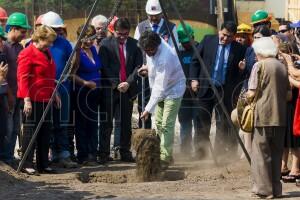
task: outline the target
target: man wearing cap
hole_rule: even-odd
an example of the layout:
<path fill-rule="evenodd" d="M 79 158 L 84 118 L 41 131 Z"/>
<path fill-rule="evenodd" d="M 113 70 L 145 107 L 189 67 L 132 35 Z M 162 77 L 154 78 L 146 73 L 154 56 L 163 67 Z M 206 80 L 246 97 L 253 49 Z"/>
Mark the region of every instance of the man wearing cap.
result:
<path fill-rule="evenodd" d="M 3 161 L 10 165 L 15 166 L 16 164 L 14 156 L 14 152 L 17 136 L 20 132 L 20 123 L 21 125 L 20 117 L 21 119 L 20 110 L 20 101 L 18 100 L 16 95 L 17 91 L 17 58 L 19 54 L 23 47 L 20 43 L 26 36 L 27 30 L 31 28 L 28 22 L 27 16 L 23 13 L 15 12 L 10 15 L 7 21 L 6 29 L 8 30 L 7 39 L 4 43 L 3 49 L 3 53 L 6 55 L 8 67 L 7 77 L 8 89 L 7 91 L 8 95 L 8 109 L 9 107 L 8 116 L 8 129 L 6 134 L 4 138 L 4 151 L 0 158 Z"/>
<path fill-rule="evenodd" d="M 104 29 L 105 26 L 108 21 L 108 20 L 105 16 L 101 15 L 97 15 L 91 20 L 91 24 L 96 30 L 96 39 L 94 45 L 96 47 L 97 53 L 99 52 L 100 44 L 101 40 L 107 37 L 107 31 L 105 30 Z"/>
<path fill-rule="evenodd" d="M 252 40 L 252 31 L 250 26 L 246 24 L 243 23 L 241 24 L 237 27 L 237 32 L 235 38 L 236 42 L 238 42 L 243 45 L 247 47 L 251 46 Z"/>
<path fill-rule="evenodd" d="M 291 26 L 291 22 L 287 21 L 282 21 L 279 26 L 278 32 L 281 34 L 285 35 L 292 48 L 293 53 L 295 54 L 299 54 L 299 51 L 297 45 L 296 37 L 294 36 L 294 32 Z"/>
<path fill-rule="evenodd" d="M 199 123 L 199 119 L 197 116 L 197 106 L 194 98 L 193 91 L 189 87 L 187 83 L 187 87 L 182 100 L 178 115 L 178 119 L 180 124 L 180 137 L 181 141 L 180 145 L 181 149 L 181 153 L 187 158 L 191 158 L 192 144 L 192 129 L 194 128 L 195 133 L 194 144 L 196 149 L 199 145 L 198 146 L 199 138 L 198 129 Z M 194 31 L 189 24 L 185 23 L 186 28 L 188 33 L 188 36 L 185 31 L 182 24 L 179 25 L 177 29 L 178 38 L 181 45 L 180 52 L 180 57 L 182 60 L 183 65 L 182 68 L 187 80 L 189 79 L 189 70 L 192 58 L 194 52 L 191 44 L 194 43 L 198 46 L 198 43 L 194 41 Z M 196 155 L 199 156 L 201 155 Z"/>
<path fill-rule="evenodd" d="M 139 39 L 141 34 L 147 30 L 151 30 L 156 33 L 160 35 L 160 37 L 166 41 L 169 45 L 174 46 L 169 33 L 168 34 L 167 26 L 167 24 L 172 31 L 174 35 L 177 42 L 178 44 L 178 39 L 177 35 L 176 26 L 174 23 L 169 22 L 169 25 L 163 18 L 162 9 L 158 0 L 148 0 L 146 6 L 146 14 L 147 12 L 148 19 L 139 23 L 137 27 L 136 28 L 134 36 L 135 39 Z"/>
<path fill-rule="evenodd" d="M 61 166 L 67 168 L 72 168 L 77 167 L 76 163 L 71 161 L 70 156 L 68 133 L 68 127 L 70 123 L 69 115 L 70 109 L 70 89 L 71 85 L 69 80 L 65 76 L 65 80 L 58 89 L 59 94 L 61 98 L 61 107 L 60 109 L 53 107 L 53 123 L 54 127 L 53 134 L 53 143 L 51 147 L 52 151 L 52 161 L 57 163 Z M 41 23 L 50 27 L 57 33 L 57 37 L 50 49 L 50 51 L 56 65 L 56 79 L 59 79 L 70 56 L 72 51 L 72 47 L 69 41 L 63 37 L 63 29 L 66 27 L 61 17 L 55 12 L 49 11 L 42 16 Z"/>
<path fill-rule="evenodd" d="M 145 8 L 148 18 L 148 19 L 143 21 L 137 25 L 134 36 L 135 39 L 138 40 L 143 32 L 148 31 L 152 31 L 156 33 L 163 39 L 171 46 L 174 47 L 170 34 L 168 33 L 167 24 L 173 33 L 177 42 L 179 45 L 178 38 L 175 24 L 171 22 L 167 23 L 163 18 L 162 9 L 158 0 L 148 0 L 146 4 L 146 8 Z M 138 110 L 140 114 L 142 111 L 142 85 L 141 83 L 142 81 L 140 77 L 138 79 L 138 88 L 139 92 L 138 99 Z M 145 102 L 146 104 L 149 100 L 150 96 L 150 91 L 148 78 L 146 78 L 145 81 L 145 92 L 144 90 L 145 96 Z M 150 117 L 146 120 L 145 124 L 145 128 L 151 128 L 151 117 Z M 142 124 L 141 120 L 139 120 L 139 127 L 141 128 Z M 145 55 L 144 57 L 144 62 L 146 62 Z"/>

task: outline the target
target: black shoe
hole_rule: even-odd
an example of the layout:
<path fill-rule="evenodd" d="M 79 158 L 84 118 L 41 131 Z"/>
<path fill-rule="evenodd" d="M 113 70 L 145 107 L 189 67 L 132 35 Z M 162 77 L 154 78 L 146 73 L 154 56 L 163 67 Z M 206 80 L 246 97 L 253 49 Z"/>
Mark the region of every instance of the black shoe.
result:
<path fill-rule="evenodd" d="M 160 161 L 161 169 L 163 170 L 167 170 L 170 165 L 170 162 L 162 160 Z"/>
<path fill-rule="evenodd" d="M 110 160 L 108 159 L 111 157 L 107 156 L 100 156 L 97 161 L 99 164 L 103 165 L 107 164 Z"/>
<path fill-rule="evenodd" d="M 114 160 L 110 155 L 107 160 L 110 162 L 110 161 L 114 161 Z"/>
<path fill-rule="evenodd" d="M 57 173 L 56 170 L 53 169 L 49 167 L 43 169 L 39 169 L 38 172 L 41 174 L 56 174 Z"/>
<path fill-rule="evenodd" d="M 131 156 L 133 155 L 127 155 L 125 156 L 121 156 L 121 161 L 126 162 L 134 163 L 135 161 L 135 159 Z"/>

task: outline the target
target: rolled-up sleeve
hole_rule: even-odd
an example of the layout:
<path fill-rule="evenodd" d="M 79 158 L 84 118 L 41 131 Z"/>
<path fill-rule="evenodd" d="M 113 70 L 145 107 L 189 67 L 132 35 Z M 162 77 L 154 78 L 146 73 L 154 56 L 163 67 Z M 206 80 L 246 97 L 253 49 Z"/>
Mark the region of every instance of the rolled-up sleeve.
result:
<path fill-rule="evenodd" d="M 256 90 L 258 85 L 258 75 L 257 73 L 259 68 L 258 63 L 255 63 L 252 69 L 251 74 L 249 78 L 248 85 L 248 89 L 251 90 Z"/>

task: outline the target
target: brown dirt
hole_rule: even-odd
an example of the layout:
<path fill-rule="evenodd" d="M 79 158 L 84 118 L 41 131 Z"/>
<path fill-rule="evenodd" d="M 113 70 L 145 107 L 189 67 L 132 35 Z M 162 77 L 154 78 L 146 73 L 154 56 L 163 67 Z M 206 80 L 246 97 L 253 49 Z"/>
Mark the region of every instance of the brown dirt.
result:
<path fill-rule="evenodd" d="M 160 153 L 160 140 L 156 133 L 154 129 L 135 129 L 137 130 L 133 130 L 132 141 L 132 145 L 134 149 L 136 152 L 136 179 L 141 182 L 151 181 L 155 181 L 160 180 L 161 176 Z"/>
<path fill-rule="evenodd" d="M 52 175 L 30 176 L 19 175 L 4 164 L 0 164 L 0 199 L 23 199 L 27 200 L 40 199 L 46 200 L 59 199 L 108 199 L 112 198 L 117 199 L 221 199 L 250 199 L 250 188 L 249 167 L 246 161 L 243 160 L 220 167 L 215 167 L 212 160 L 207 159 L 202 161 L 182 161 L 178 160 L 172 167 L 163 174 L 163 180 L 158 182 L 138 183 L 135 178 L 135 165 L 114 162 L 107 166 L 89 167 L 83 167 L 79 169 L 69 170 L 58 169 L 58 174 Z M 300 199 L 300 194 L 299 189 L 293 184 L 284 184 L 285 197 L 289 199 Z"/>

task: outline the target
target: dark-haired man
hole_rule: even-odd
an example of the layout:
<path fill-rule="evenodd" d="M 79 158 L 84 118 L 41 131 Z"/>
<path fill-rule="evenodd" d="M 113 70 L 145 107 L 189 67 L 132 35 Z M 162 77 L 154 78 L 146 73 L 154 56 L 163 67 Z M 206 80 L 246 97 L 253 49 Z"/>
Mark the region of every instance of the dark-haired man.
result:
<path fill-rule="evenodd" d="M 16 139 L 20 132 L 21 120 L 21 116 L 20 111 L 21 101 L 17 97 L 17 59 L 19 54 L 23 47 L 20 43 L 26 36 L 27 30 L 31 28 L 28 22 L 27 16 L 23 13 L 15 12 L 10 15 L 7 21 L 7 28 L 8 30 L 7 39 L 4 44 L 3 53 L 6 55 L 8 67 L 7 77 L 8 89 L 8 104 L 9 108 L 8 117 L 8 129 L 6 134 L 4 138 L 4 152 L 1 152 L 0 159 L 14 167 L 16 166 L 16 161 L 14 157 L 14 151 L 16 143 Z"/>
<path fill-rule="evenodd" d="M 172 162 L 175 123 L 182 97 L 186 89 L 186 79 L 181 64 L 175 51 L 164 41 L 160 38 L 158 34 L 151 31 L 146 31 L 141 36 L 139 40 L 139 44 L 146 54 L 147 64 L 138 70 L 141 74 L 144 71 L 148 72 L 149 79 L 149 83 L 151 90 L 151 95 L 149 101 L 146 106 L 141 118 L 147 119 L 155 110 L 155 119 L 157 132 L 160 137 L 160 156 L 162 168 L 166 169 Z"/>
<path fill-rule="evenodd" d="M 109 37 L 102 40 L 99 52 L 103 66 L 102 70 L 103 84 L 104 89 L 103 90 L 104 105 L 101 109 L 101 127 L 99 151 L 100 153 L 100 163 L 105 163 L 108 161 L 110 153 L 110 138 L 113 127 L 112 123 L 112 119 L 117 109 L 120 109 L 121 136 L 120 137 L 120 153 L 122 161 L 131 162 L 134 160 L 130 151 L 131 129 L 131 122 L 133 106 L 133 100 L 137 94 L 137 68 L 142 65 L 143 61 L 142 53 L 137 44 L 137 40 L 129 37 L 130 29 L 130 24 L 127 18 L 119 18 L 114 25 L 115 33 L 115 37 Z"/>
<path fill-rule="evenodd" d="M 220 103 L 216 97 L 208 80 L 211 79 L 214 86 L 217 90 L 226 108 L 226 112 L 230 113 L 232 112 L 236 94 L 240 93 L 237 91 L 243 80 L 243 70 L 239 68 L 239 63 L 244 57 L 246 48 L 234 41 L 234 36 L 237 30 L 237 26 L 232 22 L 225 22 L 222 26 L 217 35 L 206 35 L 200 44 L 199 43 L 198 50 L 200 55 L 203 59 L 205 65 L 201 66 L 196 56 L 193 57 L 190 70 L 191 84 L 192 90 L 197 93 L 199 100 L 199 104 L 200 134 L 202 134 L 204 142 L 209 139 L 213 108 L 215 108 L 216 128 L 216 149 L 218 153 L 224 153 L 236 150 L 237 144 L 224 113 L 220 106 Z M 208 70 L 209 77 L 206 76 L 204 70 Z"/>

